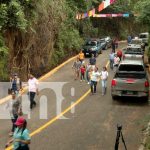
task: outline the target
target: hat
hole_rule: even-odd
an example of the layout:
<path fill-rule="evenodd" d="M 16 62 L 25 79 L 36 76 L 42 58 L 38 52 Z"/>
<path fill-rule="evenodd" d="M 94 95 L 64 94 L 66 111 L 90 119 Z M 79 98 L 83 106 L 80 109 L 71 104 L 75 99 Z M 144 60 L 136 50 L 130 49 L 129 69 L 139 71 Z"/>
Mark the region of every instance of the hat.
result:
<path fill-rule="evenodd" d="M 25 120 L 23 117 L 18 117 L 17 121 L 15 123 L 16 126 L 19 126 L 24 124 Z"/>

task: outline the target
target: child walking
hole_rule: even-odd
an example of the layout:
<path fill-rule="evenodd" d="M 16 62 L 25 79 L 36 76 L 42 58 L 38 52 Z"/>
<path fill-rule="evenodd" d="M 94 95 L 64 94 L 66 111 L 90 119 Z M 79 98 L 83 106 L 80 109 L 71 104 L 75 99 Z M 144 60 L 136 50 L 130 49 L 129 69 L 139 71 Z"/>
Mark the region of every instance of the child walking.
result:
<path fill-rule="evenodd" d="M 80 69 L 81 81 L 84 81 L 85 79 L 85 74 L 86 68 L 85 70 L 85 65 L 82 65 Z"/>

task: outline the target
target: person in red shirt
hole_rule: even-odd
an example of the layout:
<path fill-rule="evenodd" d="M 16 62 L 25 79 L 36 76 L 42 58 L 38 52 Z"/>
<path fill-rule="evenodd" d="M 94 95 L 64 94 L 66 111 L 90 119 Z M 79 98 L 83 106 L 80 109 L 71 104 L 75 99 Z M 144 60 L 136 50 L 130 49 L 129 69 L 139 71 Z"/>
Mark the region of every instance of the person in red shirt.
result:
<path fill-rule="evenodd" d="M 122 57 L 122 52 L 123 51 L 119 50 L 117 51 L 117 55 L 120 59 L 120 62 Z"/>
<path fill-rule="evenodd" d="M 84 81 L 85 79 L 85 74 L 86 68 L 85 70 L 85 65 L 82 65 L 80 69 L 81 79 L 81 81 Z"/>

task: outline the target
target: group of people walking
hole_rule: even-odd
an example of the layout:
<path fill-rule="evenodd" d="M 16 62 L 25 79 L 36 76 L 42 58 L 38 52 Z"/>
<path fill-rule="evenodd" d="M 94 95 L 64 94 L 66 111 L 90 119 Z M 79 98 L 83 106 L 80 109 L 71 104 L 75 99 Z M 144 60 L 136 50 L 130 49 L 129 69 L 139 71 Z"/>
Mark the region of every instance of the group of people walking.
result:
<path fill-rule="evenodd" d="M 22 91 L 22 82 L 21 80 L 16 73 L 12 75 L 10 79 L 10 83 L 9 94 L 11 94 L 12 98 L 7 104 L 6 109 L 10 110 L 9 111 L 12 123 L 12 128 L 10 133 L 9 134 L 10 137 L 14 136 L 13 137 L 6 145 L 7 148 L 13 141 L 14 150 L 29 150 L 30 138 L 28 130 L 26 129 L 27 125 L 27 121 L 26 120 L 23 116 L 22 107 L 22 99 L 21 95 Z M 33 75 L 29 74 L 28 85 L 28 95 L 30 102 L 30 109 L 31 109 L 36 106 L 35 97 L 36 93 L 37 95 L 39 94 L 38 89 L 38 81 Z"/>
<path fill-rule="evenodd" d="M 105 95 L 106 94 L 107 84 L 108 75 L 107 68 L 104 66 L 102 70 L 103 71 L 100 71 L 99 73 L 98 68 L 96 64 L 96 59 L 93 53 L 91 57 L 92 58 L 90 58 L 88 63 L 86 64 L 84 60 L 84 54 L 81 50 L 79 54 L 77 57 L 77 58 L 73 64 L 72 69 L 73 67 L 75 80 L 80 79 L 80 81 L 85 81 L 90 85 L 91 91 L 92 94 L 96 93 L 97 89 L 97 84 L 101 79 L 102 91 L 102 95 Z M 82 55 L 82 60 L 81 58 Z"/>
<path fill-rule="evenodd" d="M 14 149 L 15 150 L 29 150 L 30 138 L 29 132 L 27 129 L 27 122 L 25 118 L 23 117 L 22 106 L 21 94 L 22 88 L 22 82 L 20 78 L 19 78 L 17 74 L 13 74 L 13 75 L 10 80 L 11 86 L 11 91 L 12 99 L 8 104 L 7 106 L 9 110 L 11 118 L 12 123 L 12 127 L 11 132 L 8 134 L 13 137 L 6 145 L 7 148 L 13 141 Z M 101 95 L 105 95 L 106 94 L 107 88 L 108 73 L 106 65 L 105 67 L 104 65 L 101 71 L 98 70 L 96 58 L 95 57 L 93 53 L 91 57 L 87 63 L 85 63 L 85 59 L 84 54 L 81 50 L 80 52 L 72 66 L 72 68 L 74 72 L 74 79 L 87 82 L 90 86 L 91 90 L 91 94 L 95 94 L 97 91 L 97 86 L 100 81 L 102 89 Z M 30 109 L 31 109 L 36 106 L 35 96 L 36 94 L 38 95 L 39 94 L 38 87 L 38 81 L 34 76 L 30 74 L 29 76 L 28 83 L 28 94 L 30 102 Z M 122 52 L 120 51 L 119 50 L 116 54 L 113 49 L 112 51 L 109 55 L 110 64 L 110 68 L 113 69 L 118 65 L 122 57 Z"/>

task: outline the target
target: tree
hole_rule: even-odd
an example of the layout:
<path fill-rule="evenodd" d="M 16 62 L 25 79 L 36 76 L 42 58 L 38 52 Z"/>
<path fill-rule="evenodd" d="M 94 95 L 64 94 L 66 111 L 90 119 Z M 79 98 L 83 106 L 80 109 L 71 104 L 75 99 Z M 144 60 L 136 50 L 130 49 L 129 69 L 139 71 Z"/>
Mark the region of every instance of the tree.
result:
<path fill-rule="evenodd" d="M 148 0 L 141 0 L 137 2 L 134 9 L 136 14 L 139 15 L 137 17 L 137 21 L 142 22 L 144 24 L 148 25 L 150 28 L 150 1 Z"/>

